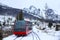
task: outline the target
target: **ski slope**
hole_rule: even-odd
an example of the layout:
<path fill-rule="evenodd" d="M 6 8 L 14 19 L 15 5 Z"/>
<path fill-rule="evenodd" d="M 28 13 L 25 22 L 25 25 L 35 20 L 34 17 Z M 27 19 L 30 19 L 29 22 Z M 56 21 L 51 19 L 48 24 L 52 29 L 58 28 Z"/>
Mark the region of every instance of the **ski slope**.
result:
<path fill-rule="evenodd" d="M 33 26 L 32 32 L 28 35 L 24 37 L 18 37 L 14 35 L 14 34 L 9 36 L 5 38 L 2 39 L 5 40 L 60 40 L 60 33 L 59 35 L 60 31 L 54 32 L 50 31 L 52 32 L 49 34 L 48 34 L 41 30 L 37 29 L 36 30 L 36 26 Z"/>

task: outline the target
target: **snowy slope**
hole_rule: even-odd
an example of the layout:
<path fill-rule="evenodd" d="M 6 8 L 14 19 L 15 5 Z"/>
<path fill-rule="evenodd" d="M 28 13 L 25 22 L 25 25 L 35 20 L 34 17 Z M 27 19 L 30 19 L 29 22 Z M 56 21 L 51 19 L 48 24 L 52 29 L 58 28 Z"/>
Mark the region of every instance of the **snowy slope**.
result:
<path fill-rule="evenodd" d="M 50 35 L 41 30 L 36 29 L 34 25 L 33 30 L 34 32 L 39 35 L 39 39 L 38 36 L 33 33 L 33 32 L 28 35 L 24 37 L 18 37 L 17 39 L 15 35 L 12 35 L 5 38 L 2 39 L 5 40 L 15 40 L 13 39 L 18 40 L 39 40 L 40 37 L 40 40 L 59 40 L 60 38 L 59 34 L 60 32 L 56 31 L 58 32 L 55 32 L 55 35 Z M 58 35 L 57 36 L 57 34 L 58 34 Z"/>

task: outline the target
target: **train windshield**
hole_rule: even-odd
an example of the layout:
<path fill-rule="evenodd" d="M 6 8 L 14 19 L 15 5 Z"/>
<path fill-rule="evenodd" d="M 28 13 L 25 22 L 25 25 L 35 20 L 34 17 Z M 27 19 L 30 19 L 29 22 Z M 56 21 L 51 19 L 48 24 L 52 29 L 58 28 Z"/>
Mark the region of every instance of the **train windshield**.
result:
<path fill-rule="evenodd" d="M 26 27 L 25 26 L 25 21 L 17 21 L 15 24 L 14 30 L 17 31 L 22 31 L 20 30 L 24 31 Z"/>
<path fill-rule="evenodd" d="M 27 26 L 30 30 L 32 26 L 32 23 L 27 21 L 17 21 L 15 24 L 14 31 L 25 31 L 26 29 Z"/>

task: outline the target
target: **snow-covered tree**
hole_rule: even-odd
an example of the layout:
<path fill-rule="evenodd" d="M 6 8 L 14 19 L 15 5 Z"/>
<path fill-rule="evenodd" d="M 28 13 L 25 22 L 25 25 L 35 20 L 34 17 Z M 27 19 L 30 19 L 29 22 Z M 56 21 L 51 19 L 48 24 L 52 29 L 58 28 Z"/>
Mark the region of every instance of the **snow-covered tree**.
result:
<path fill-rule="evenodd" d="M 37 8 L 36 7 L 32 5 L 32 6 L 29 7 L 31 13 L 35 15 L 35 10 L 37 10 Z"/>
<path fill-rule="evenodd" d="M 25 13 L 29 13 L 31 11 L 27 8 L 23 8 L 23 12 Z"/>

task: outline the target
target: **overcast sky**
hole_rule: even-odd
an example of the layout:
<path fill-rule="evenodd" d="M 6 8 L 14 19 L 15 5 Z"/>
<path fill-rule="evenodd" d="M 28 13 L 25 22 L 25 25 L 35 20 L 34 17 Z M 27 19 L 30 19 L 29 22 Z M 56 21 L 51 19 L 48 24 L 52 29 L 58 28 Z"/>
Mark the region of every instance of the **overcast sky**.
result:
<path fill-rule="evenodd" d="M 49 8 L 51 8 L 56 11 L 57 14 L 60 14 L 60 0 L 0 0 L 0 3 L 2 3 L 9 6 L 16 8 L 23 9 L 24 7 L 29 8 L 30 5 L 33 5 L 37 8 L 44 9 L 45 4 L 47 3 Z"/>

